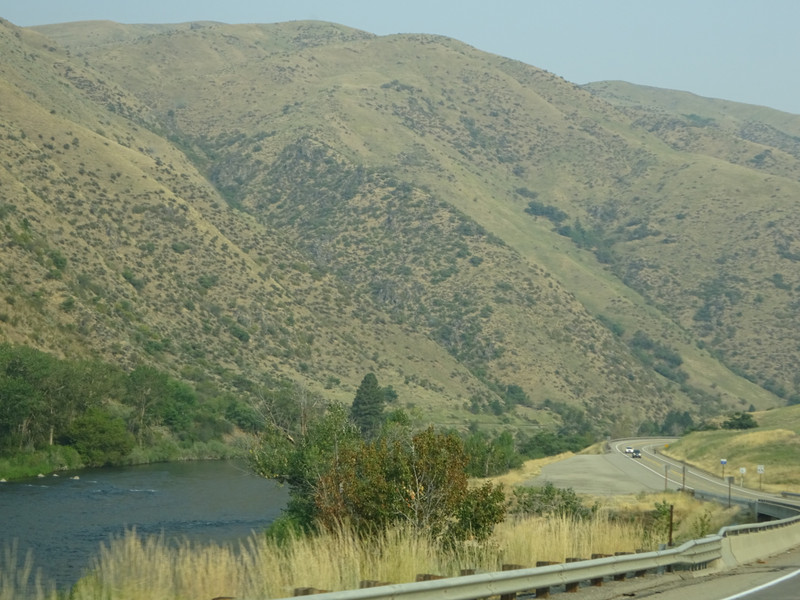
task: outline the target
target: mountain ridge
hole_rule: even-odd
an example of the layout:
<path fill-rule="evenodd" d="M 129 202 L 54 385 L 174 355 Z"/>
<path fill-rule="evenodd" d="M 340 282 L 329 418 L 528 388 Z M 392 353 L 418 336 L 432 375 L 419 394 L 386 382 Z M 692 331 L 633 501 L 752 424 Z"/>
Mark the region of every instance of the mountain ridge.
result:
<path fill-rule="evenodd" d="M 795 219 L 769 226 L 798 192 L 792 127 L 767 119 L 717 128 L 708 109 L 643 108 L 606 86 L 577 86 L 537 68 L 487 53 L 438 35 L 378 36 L 322 22 L 232 26 L 214 23 L 138 27 L 98 22 L 37 27 L 35 33 L 4 24 L 5 55 L 21 57 L 2 71 L 4 82 L 34 70 L 27 62 L 52 63 L 17 80 L 40 80 L 34 119 L 23 101 L 6 109 L 4 150 L 62 171 L 61 181 L 12 163 L 2 188 L 26 186 L 34 198 L 5 193 L 6 246 L 13 245 L 16 263 L 28 264 L 35 252 L 18 243 L 24 217 L 65 260 L 33 262 L 42 280 L 23 284 L 22 272 L 10 269 L 20 299 L 4 304 L 3 337 L 57 351 L 59 344 L 34 338 L 33 328 L 66 332 L 71 344 L 130 365 L 156 359 L 180 374 L 199 369 L 253 380 L 270 371 L 301 381 L 326 394 L 346 401 L 365 372 L 373 370 L 428 420 L 537 426 L 552 420 L 546 401 L 565 401 L 597 416 L 600 430 L 631 433 L 645 420 L 660 420 L 672 409 L 709 414 L 745 404 L 764 409 L 787 401 L 798 387 L 774 359 L 791 349 L 791 327 L 777 336 L 775 348 L 753 343 L 757 330 L 775 332 L 795 319 L 789 307 L 800 272 L 793 268 Z M 739 187 L 767 206 L 759 212 L 759 236 L 770 237 L 779 259 L 748 238 L 750 211 L 738 200 L 740 251 L 724 249 L 731 226 L 719 200 Z M 30 308 L 35 292 L 59 288 L 58 301 L 42 313 Z M 67 252 L 66 240 L 83 238 L 84 253 Z M 509 388 L 525 393 L 521 404 L 508 399 Z M 104 282 L 102 294 L 87 293 L 96 278 Z M 76 274 L 83 255 L 97 258 Z M 742 352 L 758 348 L 745 369 Z M 688 282 L 679 270 L 691 266 Z M 766 295 L 764 280 L 777 292 Z"/>

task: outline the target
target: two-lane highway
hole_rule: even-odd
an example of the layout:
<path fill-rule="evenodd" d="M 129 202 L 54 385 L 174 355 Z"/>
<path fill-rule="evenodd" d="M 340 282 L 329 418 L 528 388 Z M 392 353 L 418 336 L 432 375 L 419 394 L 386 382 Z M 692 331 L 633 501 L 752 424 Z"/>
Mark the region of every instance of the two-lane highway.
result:
<path fill-rule="evenodd" d="M 611 451 L 598 455 L 579 455 L 545 466 L 539 476 L 526 483 L 530 485 L 542 485 L 549 482 L 558 487 L 571 488 L 580 493 L 601 495 L 634 494 L 644 491 L 652 492 L 665 490 L 664 467 L 658 464 L 655 451 L 657 447 L 662 447 L 670 440 L 658 439 L 624 440 L 611 443 Z M 631 457 L 624 452 L 626 445 L 642 450 L 644 456 L 640 459 Z M 675 489 L 675 483 L 671 483 L 671 489 Z"/>
<path fill-rule="evenodd" d="M 673 439 L 624 440 L 611 443 L 612 453 L 625 454 L 625 448 L 632 445 L 641 450 L 642 459 L 633 459 L 633 463 L 638 463 L 641 468 L 659 476 L 662 482 L 661 489 L 674 490 L 684 489 L 702 494 L 708 494 L 724 498 L 729 496 L 735 500 L 750 502 L 757 500 L 779 500 L 786 503 L 786 500 L 777 495 L 750 489 L 708 473 L 666 456 L 661 452 Z"/>
<path fill-rule="evenodd" d="M 675 439 L 652 438 L 613 441 L 609 445 L 609 451 L 600 455 L 580 455 L 543 467 L 541 474 L 525 485 L 542 485 L 549 482 L 559 487 L 571 488 L 580 493 L 600 495 L 630 494 L 646 491 L 678 490 L 684 488 L 704 494 L 713 494 L 719 499 L 726 499 L 730 488 L 727 481 L 664 456 L 662 450 Z M 797 600 L 800 596 L 800 549 L 722 573 L 696 574 L 697 579 L 687 580 L 683 578 L 667 577 L 650 582 L 633 580 L 618 588 L 616 584 L 607 588 L 581 592 L 590 600 L 609 600 L 624 596 L 657 597 L 661 600 L 682 600 L 700 598 L 707 600 Z M 777 499 L 787 502 L 778 496 L 732 485 L 730 491 L 733 500 Z M 641 458 L 634 458 L 624 450 L 628 447 L 641 450 Z"/>
<path fill-rule="evenodd" d="M 540 475 L 526 483 L 530 485 L 542 485 L 549 482 L 559 487 L 571 488 L 580 493 L 603 495 L 630 494 L 645 491 L 649 492 L 686 489 L 706 494 L 712 494 L 719 498 L 727 498 L 729 490 L 732 498 L 750 501 L 758 499 L 782 499 L 778 496 L 749 489 L 737 484 L 731 486 L 724 480 L 667 457 L 661 451 L 675 438 L 613 440 L 609 445 L 610 451 L 600 455 L 577 455 L 565 460 L 545 466 Z M 624 452 L 627 446 L 641 451 L 641 458 L 633 458 L 631 454 Z"/>

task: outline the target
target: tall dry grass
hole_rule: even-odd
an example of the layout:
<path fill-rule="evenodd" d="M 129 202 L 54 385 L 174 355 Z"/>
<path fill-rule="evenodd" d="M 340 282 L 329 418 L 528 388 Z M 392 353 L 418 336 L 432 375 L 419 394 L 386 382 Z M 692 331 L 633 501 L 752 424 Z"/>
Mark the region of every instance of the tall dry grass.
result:
<path fill-rule="evenodd" d="M 33 569 L 33 555 L 29 551 L 24 559 L 20 561 L 16 542 L 3 548 L 3 559 L 0 565 L 0 600 L 55 600 L 57 596 L 54 587 L 46 585 L 40 574 Z"/>
<path fill-rule="evenodd" d="M 600 510 L 618 515 L 647 515 L 654 507 L 656 503 L 665 503 L 674 506 L 674 527 L 673 538 L 676 543 L 698 538 L 717 531 L 724 526 L 735 522 L 740 518 L 741 508 L 736 505 L 730 508 L 721 503 L 699 501 L 689 494 L 670 492 L 661 493 L 642 493 L 634 495 L 621 495 L 606 498 Z M 655 539 L 649 545 L 660 543 L 667 540 Z M 643 546 L 648 549 L 648 542 Z"/>
<path fill-rule="evenodd" d="M 660 494 L 614 498 L 600 506 L 593 519 L 583 521 L 565 517 L 512 517 L 497 526 L 488 543 L 463 544 L 445 551 L 433 540 L 406 527 L 396 527 L 366 540 L 360 538 L 347 528 L 314 536 L 297 536 L 279 544 L 265 536 L 255 534 L 238 545 L 183 542 L 179 543 L 157 536 L 141 536 L 133 529 L 101 546 L 86 576 L 72 588 L 69 600 L 201 600 L 225 595 L 247 600 L 291 597 L 296 587 L 313 587 L 326 590 L 356 589 L 362 580 L 401 583 L 413 581 L 422 572 L 456 577 L 463 568 L 482 572 L 499 571 L 505 563 L 533 566 L 539 561 L 563 562 L 568 558 L 650 549 L 667 540 L 654 538 L 646 522 L 656 502 L 668 502 L 675 505 L 676 540 L 706 535 L 697 526 L 714 531 L 731 516 L 723 508 L 701 503 L 680 494 Z M 14 550 L 7 550 L 0 578 L 0 600 L 55 600 L 56 595 L 32 574 L 30 558 L 20 565 Z"/>
<path fill-rule="evenodd" d="M 496 528 L 494 539 L 502 551 L 503 562 L 531 566 L 538 561 L 565 562 L 567 558 L 590 558 L 592 554 L 613 554 L 617 552 L 633 552 L 644 547 L 647 536 L 641 522 L 619 520 L 611 518 L 609 513 L 601 512 L 591 521 L 581 521 L 566 517 L 534 517 L 503 523 Z"/>
<path fill-rule="evenodd" d="M 315 536 L 292 538 L 281 547 L 264 536 L 255 535 L 239 546 L 188 543 L 172 544 L 159 537 L 142 537 L 133 530 L 103 546 L 89 574 L 76 585 L 72 592 L 72 600 L 168 600 L 213 598 L 217 596 L 233 596 L 239 598 L 282 598 L 292 596 L 296 587 L 312 587 L 328 590 L 356 589 L 363 579 L 387 582 L 411 582 L 422 572 L 451 576 L 458 575 L 462 569 L 474 569 L 478 572 L 499 571 L 504 563 L 534 565 L 538 560 L 561 561 L 573 556 L 588 558 L 593 552 L 608 553 L 641 548 L 643 533 L 640 525 L 620 523 L 601 515 L 596 519 L 584 522 L 565 518 L 529 518 L 502 523 L 488 543 L 463 545 L 451 550 L 443 550 L 435 541 L 408 528 L 396 527 L 368 540 L 361 539 L 347 528 Z"/>

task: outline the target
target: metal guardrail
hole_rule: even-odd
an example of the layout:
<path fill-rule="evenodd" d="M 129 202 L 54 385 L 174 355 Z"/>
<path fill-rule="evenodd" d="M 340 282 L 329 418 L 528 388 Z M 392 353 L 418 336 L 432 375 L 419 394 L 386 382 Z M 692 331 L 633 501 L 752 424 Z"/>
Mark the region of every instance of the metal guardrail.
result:
<path fill-rule="evenodd" d="M 728 537 L 750 533 L 767 531 L 781 528 L 798 523 L 800 523 L 800 514 L 789 518 L 759 523 L 748 523 L 739 525 L 723 527 L 717 535 L 721 537 Z M 800 507 L 792 505 L 784 505 L 782 506 L 794 508 L 795 512 L 800 513 Z"/>
<path fill-rule="evenodd" d="M 729 500 L 733 504 L 751 508 L 755 505 L 756 500 L 751 498 L 745 498 L 734 494 L 730 496 L 726 493 L 719 493 L 696 489 L 687 487 L 687 492 L 697 499 L 714 501 L 721 504 L 727 504 Z"/>
<path fill-rule="evenodd" d="M 361 589 L 315 594 L 315 600 L 471 600 L 496 596 L 512 599 L 518 594 L 535 592 L 537 597 L 547 595 L 551 588 L 562 586 L 568 591 L 575 591 L 582 582 L 598 585 L 607 578 L 623 579 L 630 574 L 637 576 L 657 570 L 693 569 L 704 568 L 713 562 L 723 559 L 723 546 L 725 538 L 770 530 L 800 523 L 800 507 L 794 505 L 798 515 L 790 518 L 762 523 L 723 527 L 718 533 L 687 542 L 677 548 L 633 554 L 629 554 L 537 567 L 445 578 L 401 584 L 389 584 Z M 699 496 L 728 501 L 727 495 L 694 492 Z M 735 499 L 743 504 L 753 505 L 753 501 Z"/>
<path fill-rule="evenodd" d="M 640 576 L 655 570 L 698 569 L 723 558 L 723 538 L 786 527 L 800 522 L 800 515 L 783 520 L 723 527 L 719 532 L 697 540 L 691 540 L 676 548 L 635 554 L 627 554 L 561 564 L 439 579 L 401 584 L 390 584 L 362 589 L 315 594 L 315 600 L 471 600 L 499 595 L 511 599 L 517 594 L 536 592 L 537 596 L 544 596 L 554 587 L 562 586 L 569 591 L 575 591 L 580 583 L 600 584 L 606 578 L 624 579 L 628 575 Z"/>
<path fill-rule="evenodd" d="M 465 576 L 402 584 L 392 584 L 363 589 L 324 593 L 315 595 L 315 600 L 470 600 L 499 595 L 508 597 L 517 594 L 536 591 L 538 595 L 545 590 L 558 586 L 576 589 L 578 584 L 588 582 L 596 584 L 609 577 L 623 578 L 629 574 L 640 575 L 656 569 L 701 568 L 722 557 L 722 537 L 717 535 L 690 541 L 677 548 L 636 554 L 627 554 L 577 562 Z"/>

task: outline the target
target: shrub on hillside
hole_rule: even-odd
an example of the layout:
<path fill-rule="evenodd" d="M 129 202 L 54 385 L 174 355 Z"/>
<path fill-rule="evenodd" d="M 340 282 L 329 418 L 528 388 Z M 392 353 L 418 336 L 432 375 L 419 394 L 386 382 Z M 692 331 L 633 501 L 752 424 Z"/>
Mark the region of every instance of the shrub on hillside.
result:
<path fill-rule="evenodd" d="M 750 413 L 744 412 L 736 412 L 723 422 L 722 427 L 725 429 L 740 430 L 754 428 L 758 427 L 758 424 Z"/>

